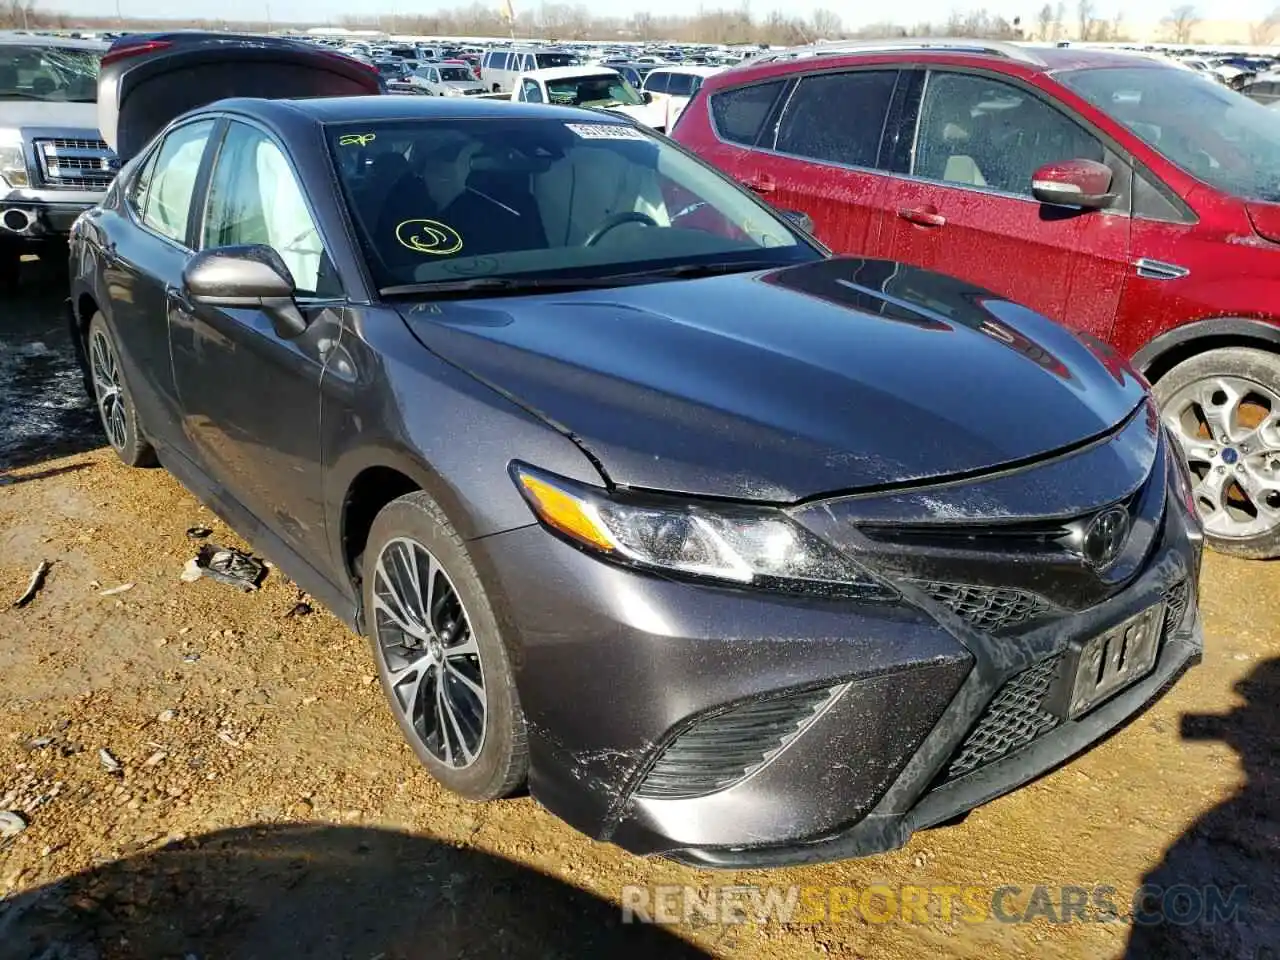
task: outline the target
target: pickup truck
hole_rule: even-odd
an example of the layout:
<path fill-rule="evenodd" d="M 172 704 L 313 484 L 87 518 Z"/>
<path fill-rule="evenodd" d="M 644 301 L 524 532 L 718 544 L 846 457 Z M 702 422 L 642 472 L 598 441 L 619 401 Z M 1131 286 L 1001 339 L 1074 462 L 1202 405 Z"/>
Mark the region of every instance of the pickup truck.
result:
<path fill-rule="evenodd" d="M 659 132 L 666 132 L 666 113 L 662 105 L 654 102 L 652 96 L 637 91 L 618 71 L 606 67 L 568 66 L 549 68 L 523 73 L 518 78 L 511 93 L 479 94 L 483 98 L 529 103 L 549 103 L 602 109 L 627 116 Z"/>
<path fill-rule="evenodd" d="M 118 161 L 98 131 L 96 100 L 99 65 L 108 44 L 83 40 L 0 32 L 0 288 L 16 282 L 21 256 L 32 253 L 55 257 L 65 256 L 65 242 L 76 217 L 99 202 L 118 171 Z"/>

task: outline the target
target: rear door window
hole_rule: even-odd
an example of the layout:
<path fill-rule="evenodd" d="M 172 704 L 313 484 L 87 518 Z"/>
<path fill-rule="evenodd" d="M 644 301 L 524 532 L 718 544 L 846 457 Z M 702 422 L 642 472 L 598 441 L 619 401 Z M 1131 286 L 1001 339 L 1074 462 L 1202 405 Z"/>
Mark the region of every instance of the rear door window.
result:
<path fill-rule="evenodd" d="M 912 174 L 922 178 L 1032 197 L 1032 174 L 1045 163 L 1082 159 L 1104 162 L 1107 158 L 1102 142 L 1061 111 L 1023 89 L 995 79 L 972 74 L 937 72 L 929 74 L 921 106 Z"/>
<path fill-rule="evenodd" d="M 779 124 L 776 149 L 781 152 L 809 159 L 867 168 L 877 168 L 885 124 L 897 79 L 897 70 L 872 70 L 807 76 L 801 79 Z"/>
<path fill-rule="evenodd" d="M 778 80 L 727 90 L 710 96 L 710 109 L 716 130 L 723 140 L 746 146 L 754 146 L 761 133 L 764 125 L 787 81 Z"/>
<path fill-rule="evenodd" d="M 158 152 L 146 191 L 145 205 L 142 209 L 142 221 L 150 228 L 165 237 L 185 246 L 193 192 L 208 141 L 214 126 L 214 120 L 202 120 L 179 127 L 167 135 Z"/>
<path fill-rule="evenodd" d="M 673 73 L 669 75 L 667 91 L 671 96 L 687 97 L 692 96 L 694 89 L 694 78 L 691 74 Z"/>

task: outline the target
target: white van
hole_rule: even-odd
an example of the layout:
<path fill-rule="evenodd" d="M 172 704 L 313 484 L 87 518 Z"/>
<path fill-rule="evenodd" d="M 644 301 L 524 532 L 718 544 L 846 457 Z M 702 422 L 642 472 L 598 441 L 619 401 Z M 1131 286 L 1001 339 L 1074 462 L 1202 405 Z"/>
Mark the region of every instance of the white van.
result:
<path fill-rule="evenodd" d="M 683 109 L 706 78 L 720 71 L 722 67 L 700 66 L 664 66 L 653 69 L 646 74 L 643 87 L 644 92 L 650 94 L 654 105 L 659 107 L 662 117 L 660 129 L 671 130 Z"/>
<path fill-rule="evenodd" d="M 580 61 L 577 55 L 567 50 L 552 48 L 515 47 L 508 49 L 493 49 L 486 52 L 481 62 L 481 81 L 487 90 L 494 92 L 512 92 L 517 80 L 522 74 L 544 69 L 579 65 Z"/>

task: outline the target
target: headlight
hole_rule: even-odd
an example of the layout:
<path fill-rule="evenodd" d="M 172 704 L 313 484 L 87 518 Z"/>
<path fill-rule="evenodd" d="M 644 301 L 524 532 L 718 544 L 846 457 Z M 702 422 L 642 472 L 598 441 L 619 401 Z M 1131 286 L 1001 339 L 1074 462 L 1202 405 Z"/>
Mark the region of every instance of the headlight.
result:
<path fill-rule="evenodd" d="M 518 463 L 512 465 L 512 476 L 538 519 L 553 532 L 588 551 L 621 564 L 765 589 L 816 594 L 835 598 L 890 599 L 897 593 L 777 509 L 711 505 L 676 497 L 614 498 L 601 489 L 577 483 Z"/>
<path fill-rule="evenodd" d="M 0 179 L 7 183 L 12 187 L 26 187 L 30 183 L 22 138 L 16 130 L 0 130 Z"/>
<path fill-rule="evenodd" d="M 1203 535 L 1202 518 L 1193 492 L 1196 481 L 1191 472 L 1181 445 L 1172 430 L 1162 424 L 1165 437 L 1168 456 L 1170 480 L 1175 492 L 1182 501 L 1189 515 L 1189 521 L 1193 527 L 1192 534 Z"/>

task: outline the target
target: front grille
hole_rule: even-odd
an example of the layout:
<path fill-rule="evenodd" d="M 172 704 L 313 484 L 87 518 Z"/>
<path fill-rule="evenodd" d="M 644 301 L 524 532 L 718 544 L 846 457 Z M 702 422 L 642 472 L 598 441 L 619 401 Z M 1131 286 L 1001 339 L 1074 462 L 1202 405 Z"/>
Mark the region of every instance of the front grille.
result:
<path fill-rule="evenodd" d="M 40 180 L 45 187 L 52 189 L 94 191 L 104 191 L 115 177 L 117 167 L 115 156 L 104 141 L 72 138 L 37 139 L 33 142 Z"/>
<path fill-rule="evenodd" d="M 941 783 L 949 782 L 1002 758 L 1027 745 L 1059 725 L 1060 719 L 1043 707 L 1056 678 L 1061 655 L 1056 654 L 1008 680 L 994 698 L 940 776 Z"/>
<path fill-rule="evenodd" d="M 665 750 L 636 791 L 637 796 L 654 799 L 676 799 L 703 796 L 724 789 L 741 780 L 761 766 L 796 737 L 842 687 L 798 694 L 751 703 L 700 721 L 678 736 Z"/>
<path fill-rule="evenodd" d="M 1184 579 L 1171 586 L 1165 593 L 1166 608 L 1164 626 L 1166 634 L 1173 632 L 1180 626 L 1185 615 L 1189 601 L 1190 590 L 1188 581 Z"/>
<path fill-rule="evenodd" d="M 1022 590 L 932 581 L 919 580 L 910 582 L 978 629 L 994 632 L 1009 629 L 1046 615 L 1053 609 L 1052 605 L 1039 596 Z"/>

